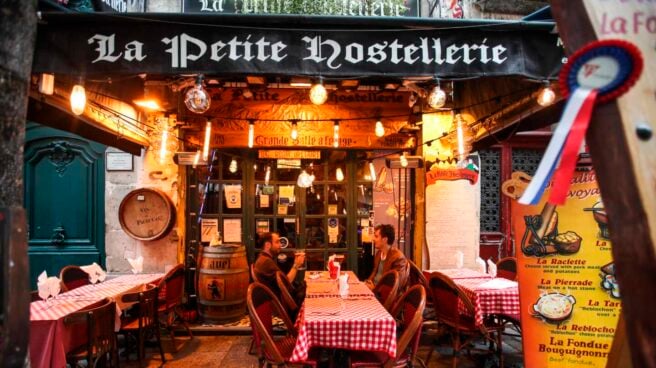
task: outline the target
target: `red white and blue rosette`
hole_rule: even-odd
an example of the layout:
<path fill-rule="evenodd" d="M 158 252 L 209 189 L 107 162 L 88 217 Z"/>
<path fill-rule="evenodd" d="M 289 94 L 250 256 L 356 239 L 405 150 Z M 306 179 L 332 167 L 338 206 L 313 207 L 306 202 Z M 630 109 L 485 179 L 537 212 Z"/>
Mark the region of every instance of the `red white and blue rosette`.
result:
<path fill-rule="evenodd" d="M 518 203 L 535 205 L 539 202 L 549 182 L 553 176 L 553 183 L 548 202 L 557 205 L 563 204 L 567 197 L 567 193 L 575 168 L 579 151 L 589 124 L 595 102 L 605 103 L 623 94 L 638 80 L 643 68 L 643 61 L 640 51 L 635 45 L 623 40 L 604 40 L 592 42 L 574 53 L 560 72 L 559 80 L 563 96 L 568 98 L 563 114 L 534 176 Z"/>

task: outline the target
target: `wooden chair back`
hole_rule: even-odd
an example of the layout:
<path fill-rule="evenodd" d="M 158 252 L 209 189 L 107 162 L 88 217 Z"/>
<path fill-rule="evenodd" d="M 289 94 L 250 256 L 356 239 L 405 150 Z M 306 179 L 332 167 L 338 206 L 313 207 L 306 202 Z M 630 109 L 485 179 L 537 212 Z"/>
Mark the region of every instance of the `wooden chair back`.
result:
<path fill-rule="evenodd" d="M 428 280 L 423 273 L 419 267 L 412 261 L 408 260 L 409 270 L 408 282 L 408 286 L 411 287 L 415 285 L 421 285 L 424 287 L 426 294 L 426 299 L 427 305 L 432 305 L 432 298 L 429 285 Z"/>
<path fill-rule="evenodd" d="M 89 274 L 83 270 L 79 266 L 73 265 L 69 265 L 61 269 L 59 276 L 61 283 L 61 291 L 63 292 L 72 290 L 82 286 L 89 285 L 90 283 L 89 278 Z"/>
<path fill-rule="evenodd" d="M 299 307 L 291 293 L 292 293 L 294 289 L 292 285 L 287 278 L 285 274 L 280 271 L 276 271 L 276 280 L 278 287 L 280 290 L 281 300 L 286 308 L 290 316 L 295 315 Z"/>
<path fill-rule="evenodd" d="M 407 290 L 401 297 L 395 305 L 392 311 L 392 316 L 398 317 L 401 314 L 402 328 L 402 332 L 397 342 L 397 356 L 402 357 L 407 350 L 410 363 L 418 350 L 421 334 L 421 328 L 423 320 L 423 314 L 426 303 L 426 291 L 422 285 L 414 285 Z"/>
<path fill-rule="evenodd" d="M 164 298 L 161 298 L 159 307 L 160 311 L 168 311 L 176 307 L 181 304 L 184 293 L 184 267 L 182 264 L 178 264 L 171 269 L 162 279 L 158 287 L 161 291 L 163 288 L 162 294 L 164 294 Z"/>
<path fill-rule="evenodd" d="M 101 359 L 108 354 L 113 362 L 116 351 L 116 337 L 114 332 L 116 311 L 116 303 L 107 299 L 100 301 L 82 310 L 70 314 L 64 317 L 64 325 L 66 326 L 86 324 L 86 333 L 87 337 L 86 344 L 86 359 L 89 366 L 93 367 L 97 366 Z"/>
<path fill-rule="evenodd" d="M 514 257 L 506 257 L 501 259 L 496 263 L 497 267 L 497 277 L 499 277 L 515 281 L 517 280 L 517 259 Z"/>
<path fill-rule="evenodd" d="M 153 285 L 147 285 L 146 290 L 125 294 L 121 296 L 121 302 L 126 304 L 131 303 L 138 303 L 138 310 L 137 314 L 138 320 L 138 329 L 151 329 L 157 327 L 157 309 L 158 289 Z"/>
<path fill-rule="evenodd" d="M 284 309 L 280 302 L 270 289 L 263 284 L 255 282 L 250 284 L 247 293 L 247 304 L 256 346 L 261 347 L 262 358 L 266 359 L 270 364 L 277 365 L 283 365 L 289 357 L 285 357 L 278 348 L 273 339 L 273 315 L 279 316 L 283 321 L 289 333 L 296 335 L 296 331 L 291 320 Z"/>
<path fill-rule="evenodd" d="M 396 297 L 398 293 L 399 283 L 399 274 L 395 270 L 391 270 L 382 275 L 382 276 L 378 283 L 373 290 L 374 293 L 381 304 L 389 311 L 390 311 Z"/>

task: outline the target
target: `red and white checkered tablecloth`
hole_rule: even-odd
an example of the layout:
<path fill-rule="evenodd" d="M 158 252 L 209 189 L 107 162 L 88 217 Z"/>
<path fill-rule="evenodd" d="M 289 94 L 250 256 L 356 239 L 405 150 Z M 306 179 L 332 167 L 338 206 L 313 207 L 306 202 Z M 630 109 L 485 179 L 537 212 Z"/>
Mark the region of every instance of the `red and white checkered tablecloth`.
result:
<path fill-rule="evenodd" d="M 94 285 L 87 285 L 59 295 L 49 301 L 35 301 L 30 304 L 30 358 L 32 367 L 43 368 L 47 367 L 60 368 L 66 366 L 66 352 L 84 342 L 86 335 L 77 329 L 65 326 L 62 319 L 67 315 L 80 310 L 106 297 L 117 301 L 117 312 L 118 326 L 120 326 L 120 312 L 123 307 L 119 302 L 120 295 L 136 290 L 143 285 L 155 282 L 162 278 L 164 274 L 139 274 L 137 275 L 125 275 Z"/>
<path fill-rule="evenodd" d="M 300 313 L 297 319 L 298 337 L 291 358 L 291 362 L 301 362 L 307 359 L 309 349 L 316 346 L 320 347 L 356 350 L 385 352 L 393 359 L 396 355 L 396 323 L 394 319 L 377 300 L 365 285 L 361 284 L 364 289 L 352 284 L 349 291 L 358 291 L 350 294 L 346 298 L 327 296 L 306 297 Z"/>
<path fill-rule="evenodd" d="M 434 272 L 439 272 L 447 276 L 452 279 L 478 278 L 489 279 L 493 278 L 489 274 L 478 271 L 465 268 L 459 269 L 447 269 L 425 270 L 423 271 L 424 275 L 427 279 L 430 279 L 430 274 Z"/>
<path fill-rule="evenodd" d="M 499 278 L 490 279 L 478 278 L 469 278 L 465 279 L 455 279 L 454 282 L 471 298 L 474 308 L 476 325 L 482 324 L 485 317 L 492 314 L 503 314 L 519 319 L 520 313 L 520 307 L 518 286 L 517 282 Z M 458 305 L 462 313 L 466 312 L 464 305 Z"/>

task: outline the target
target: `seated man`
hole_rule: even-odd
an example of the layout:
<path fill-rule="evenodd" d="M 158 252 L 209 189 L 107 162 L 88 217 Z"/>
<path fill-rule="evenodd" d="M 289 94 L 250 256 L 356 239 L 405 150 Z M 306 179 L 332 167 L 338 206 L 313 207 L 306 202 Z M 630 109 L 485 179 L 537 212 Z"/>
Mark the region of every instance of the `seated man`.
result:
<path fill-rule="evenodd" d="M 403 253 L 397 248 L 392 246 L 395 239 L 395 232 L 393 227 L 388 224 L 376 225 L 373 240 L 374 246 L 377 250 L 374 259 L 374 265 L 372 273 L 364 282 L 369 288 L 373 289 L 380 279 L 383 274 L 391 270 L 396 270 L 399 274 L 399 290 L 403 290 L 406 283 L 408 272 L 408 263 Z"/>
<path fill-rule="evenodd" d="M 254 268 L 255 275 L 259 280 L 273 291 L 275 295 L 280 295 L 280 291 L 277 284 L 275 275 L 277 271 L 281 271 L 277 264 L 277 258 L 280 253 L 281 246 L 279 234 L 274 232 L 269 232 L 260 235 L 259 242 L 262 250 L 259 255 L 255 263 Z M 305 254 L 299 254 L 295 257 L 293 266 L 287 274 L 287 278 L 293 285 L 298 269 L 304 264 L 305 258 Z M 295 290 L 290 290 L 290 292 L 297 302 L 302 301 L 305 292 L 304 288 L 299 287 L 295 287 Z"/>

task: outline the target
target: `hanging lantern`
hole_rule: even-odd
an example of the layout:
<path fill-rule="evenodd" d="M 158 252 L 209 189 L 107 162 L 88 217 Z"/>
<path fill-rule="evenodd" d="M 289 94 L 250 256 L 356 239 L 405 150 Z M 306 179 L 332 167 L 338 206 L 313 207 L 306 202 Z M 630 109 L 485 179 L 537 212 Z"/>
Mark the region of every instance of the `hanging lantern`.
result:
<path fill-rule="evenodd" d="M 270 176 L 270 167 L 268 166 L 266 166 L 265 173 L 265 185 L 269 186 Z"/>
<path fill-rule="evenodd" d="M 344 175 L 342 169 L 338 167 L 336 170 L 336 180 L 341 182 L 342 181 L 344 180 Z"/>
<path fill-rule="evenodd" d="M 209 94 L 206 89 L 202 86 L 202 82 L 203 78 L 201 74 L 197 78 L 195 86 L 191 88 L 186 92 L 184 102 L 187 107 L 190 111 L 194 113 L 201 114 L 205 112 L 209 109 L 211 102 L 211 98 Z"/>
<path fill-rule="evenodd" d="M 80 115 L 84 112 L 86 104 L 86 97 L 85 88 L 80 84 L 76 84 L 73 88 L 70 95 L 70 103 L 72 112 L 76 115 Z"/>
<path fill-rule="evenodd" d="M 295 141 L 295 140 L 299 139 L 298 138 L 297 121 L 292 121 L 291 139 Z"/>
<path fill-rule="evenodd" d="M 431 108 L 436 109 L 443 107 L 445 105 L 447 97 L 445 91 L 441 89 L 439 84 L 433 88 L 428 96 L 427 103 Z"/>
<path fill-rule="evenodd" d="M 312 186 L 312 180 L 309 174 L 304 170 L 302 170 L 298 177 L 297 181 L 297 185 L 302 188 L 307 188 Z"/>
<path fill-rule="evenodd" d="M 326 101 L 328 97 L 327 92 L 321 81 L 318 83 L 313 85 L 310 90 L 309 95 L 311 102 L 316 105 L 321 105 L 326 102 Z"/>

